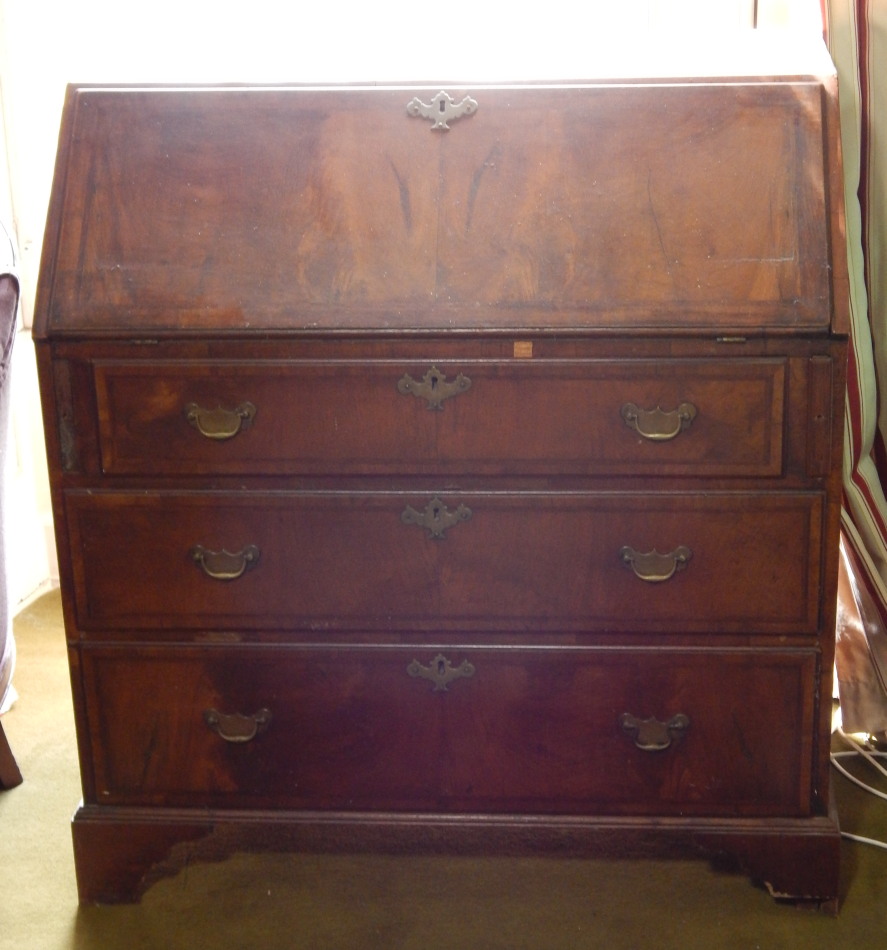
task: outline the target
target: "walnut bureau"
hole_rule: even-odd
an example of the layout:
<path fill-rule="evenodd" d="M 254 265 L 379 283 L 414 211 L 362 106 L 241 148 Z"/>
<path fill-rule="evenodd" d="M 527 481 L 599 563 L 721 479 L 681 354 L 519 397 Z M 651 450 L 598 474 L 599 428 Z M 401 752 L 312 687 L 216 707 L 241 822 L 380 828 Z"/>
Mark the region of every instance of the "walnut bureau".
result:
<path fill-rule="evenodd" d="M 829 903 L 837 898 L 839 830 L 829 808 L 828 755 L 847 311 L 836 89 L 829 72 L 562 83 L 446 83 L 313 87 L 71 87 L 67 95 L 44 248 L 35 326 L 83 787 L 72 829 L 81 901 L 129 900 L 184 860 L 243 848 L 441 850 L 587 855 L 652 853 L 727 856 L 777 895 Z"/>

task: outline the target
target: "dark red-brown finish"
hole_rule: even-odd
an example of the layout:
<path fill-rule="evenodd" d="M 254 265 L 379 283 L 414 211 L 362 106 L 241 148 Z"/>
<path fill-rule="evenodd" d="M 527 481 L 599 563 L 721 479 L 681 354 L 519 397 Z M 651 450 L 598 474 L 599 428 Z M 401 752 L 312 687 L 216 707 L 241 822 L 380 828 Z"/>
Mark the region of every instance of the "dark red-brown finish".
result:
<path fill-rule="evenodd" d="M 577 630 L 591 635 L 608 631 L 814 633 L 818 626 L 823 495 L 816 493 L 666 493 L 657 497 L 636 493 L 439 493 L 450 513 L 466 507 L 472 516 L 433 538 L 430 528 L 402 521 L 405 510 L 422 513 L 437 496 L 429 492 L 169 493 L 96 493 L 80 491 L 66 495 L 78 625 L 82 630 L 217 629 L 309 628 L 333 635 L 343 629 L 416 631 L 424 629 Z M 655 550 L 667 555 L 684 546 L 691 554 L 668 582 L 652 582 L 637 576 L 621 555 L 625 546 L 643 554 Z M 189 554 L 195 546 L 236 555 L 254 545 L 259 555 L 236 579 L 210 577 Z"/>
<path fill-rule="evenodd" d="M 92 741 L 106 752 L 94 771 L 97 798 L 109 804 L 238 807 L 264 805 L 270 795 L 281 808 L 374 811 L 548 813 L 555 798 L 564 814 L 800 815 L 809 813 L 810 749 L 795 737 L 812 732 L 814 652 L 755 651 L 508 650 L 429 645 L 408 647 L 298 648 L 185 647 L 114 649 L 98 647 L 84 651 Z M 678 713 L 689 718 L 689 726 L 666 750 L 644 751 L 619 726 L 624 713 L 668 723 Z M 249 717 L 266 708 L 272 716 L 250 742 L 225 741 L 202 718 L 209 709 Z M 409 671 L 414 662 L 428 671 L 441 656 L 453 669 L 468 661 L 474 670 L 441 686 Z M 768 699 L 750 709 L 746 704 L 749 691 Z"/>
<path fill-rule="evenodd" d="M 516 470 L 530 474 L 773 476 L 782 475 L 785 432 L 786 360 L 654 360 L 478 360 L 467 357 L 459 361 L 365 360 L 229 363 L 102 363 L 95 366 L 103 470 L 108 474 L 201 474 L 209 467 L 222 474 L 329 474 L 331 470 L 364 474 L 507 474 Z M 625 422 L 622 407 L 631 404 L 648 413 L 658 407 L 671 414 L 689 402 L 698 414 L 676 438 L 654 445 Z M 247 402 L 255 407 L 255 416 L 224 444 L 200 437 L 187 418 L 187 406 L 232 411 Z M 435 368 L 451 383 L 462 376 L 470 385 L 432 409 L 427 398 L 407 392 L 396 401 L 391 394 L 401 379 L 419 382 Z"/>
<path fill-rule="evenodd" d="M 838 142 L 833 82 L 811 77 L 448 88 L 455 100 L 471 94 L 479 108 L 441 132 L 406 112 L 413 96 L 430 99 L 440 87 L 70 89 L 46 236 L 35 327 L 84 793 L 73 827 L 81 900 L 128 900 L 183 861 L 242 848 L 282 848 L 729 855 L 777 894 L 835 904 L 839 832 L 828 807 L 828 748 L 840 487 L 846 312 Z M 652 719 L 638 741 L 629 724 Z"/>
<path fill-rule="evenodd" d="M 324 329 L 466 325 L 497 327 L 669 327 L 767 326 L 826 330 L 830 322 L 822 137 L 824 100 L 819 82 L 772 83 L 474 89 L 479 113 L 441 135 L 405 114 L 408 101 L 438 91 L 421 86 L 382 89 L 322 90 L 71 90 L 66 115 L 67 183 L 58 182 L 59 229 L 47 316 L 54 330 L 174 331 L 178 329 Z M 742 161 L 717 161 L 715 156 L 742 154 Z M 458 100 L 469 90 L 450 89 Z"/>

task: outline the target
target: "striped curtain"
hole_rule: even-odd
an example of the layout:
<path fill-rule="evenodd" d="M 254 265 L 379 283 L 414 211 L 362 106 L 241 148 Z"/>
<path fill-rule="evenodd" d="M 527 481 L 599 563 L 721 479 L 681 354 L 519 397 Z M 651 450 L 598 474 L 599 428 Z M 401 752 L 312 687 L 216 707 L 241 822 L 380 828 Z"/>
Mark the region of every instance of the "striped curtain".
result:
<path fill-rule="evenodd" d="M 887 733 L 887 501 L 883 487 L 887 484 L 887 326 L 887 0 L 823 0 L 825 34 L 839 76 L 852 315 L 851 343 L 849 360 L 844 461 L 844 497 L 836 668 L 843 726 L 848 732 Z"/>

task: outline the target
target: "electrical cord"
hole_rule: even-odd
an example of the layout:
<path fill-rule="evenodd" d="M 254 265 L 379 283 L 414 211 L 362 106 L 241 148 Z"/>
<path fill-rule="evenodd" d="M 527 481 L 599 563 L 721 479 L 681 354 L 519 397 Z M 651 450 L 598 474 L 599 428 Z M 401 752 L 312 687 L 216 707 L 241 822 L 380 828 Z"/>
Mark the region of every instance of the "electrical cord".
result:
<path fill-rule="evenodd" d="M 853 749 L 842 752 L 832 752 L 830 758 L 832 766 L 851 782 L 867 792 L 883 800 L 887 800 L 887 794 L 861 780 L 846 769 L 841 762 L 842 759 L 862 756 L 879 772 L 887 778 L 887 770 L 877 759 L 887 759 L 887 753 L 873 752 L 865 747 L 863 743 L 851 737 L 840 728 L 836 728 L 835 733 Z M 841 836 L 846 839 L 887 850 L 887 842 L 842 831 Z"/>

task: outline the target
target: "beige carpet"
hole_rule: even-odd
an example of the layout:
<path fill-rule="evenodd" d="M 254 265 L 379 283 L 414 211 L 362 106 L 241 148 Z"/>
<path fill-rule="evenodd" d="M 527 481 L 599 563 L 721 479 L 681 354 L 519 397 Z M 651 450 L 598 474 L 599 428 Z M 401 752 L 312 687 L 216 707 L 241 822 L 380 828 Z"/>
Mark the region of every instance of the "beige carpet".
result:
<path fill-rule="evenodd" d="M 23 786 L 0 794 L 0 946 L 4 950 L 118 950 L 191 950 L 239 948 L 246 950 L 420 950 L 582 950 L 586 948 L 671 950 L 873 949 L 887 944 L 887 852 L 851 842 L 844 843 L 843 905 L 838 919 L 776 903 L 743 876 L 717 872 L 704 862 L 592 861 L 541 859 L 271 855 L 238 855 L 217 864 L 195 864 L 151 887 L 139 905 L 78 908 L 68 823 L 79 796 L 74 734 L 58 594 L 45 595 L 17 618 L 19 702 L 2 721 L 25 778 Z M 887 837 L 887 802 L 867 795 L 839 778 L 838 799 L 843 825 L 861 835 Z"/>

